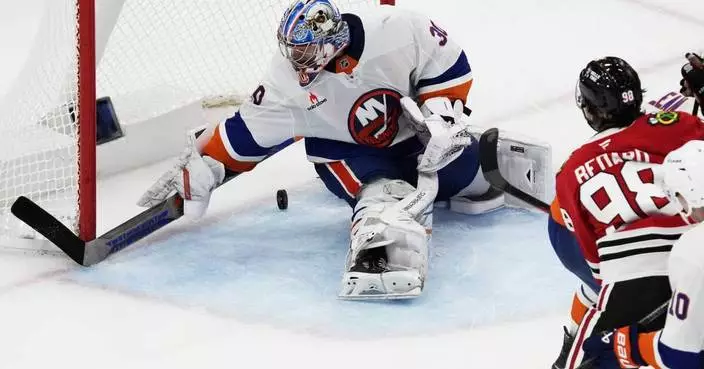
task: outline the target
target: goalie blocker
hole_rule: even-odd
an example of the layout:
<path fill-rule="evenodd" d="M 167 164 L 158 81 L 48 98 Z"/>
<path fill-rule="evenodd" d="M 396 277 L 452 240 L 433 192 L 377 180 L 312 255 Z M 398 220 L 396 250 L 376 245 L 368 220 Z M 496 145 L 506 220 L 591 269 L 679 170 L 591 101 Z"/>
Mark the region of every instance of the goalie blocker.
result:
<path fill-rule="evenodd" d="M 487 180 L 495 190 L 501 191 L 511 196 L 507 200 L 508 204 L 524 207 L 528 206 L 533 207 L 545 212 L 549 212 L 549 206 L 546 202 L 554 196 L 554 177 L 552 171 L 552 154 L 551 147 L 547 142 L 536 140 L 513 132 L 503 131 L 499 134 L 498 128 L 491 128 L 481 134 L 479 141 L 482 173 Z"/>

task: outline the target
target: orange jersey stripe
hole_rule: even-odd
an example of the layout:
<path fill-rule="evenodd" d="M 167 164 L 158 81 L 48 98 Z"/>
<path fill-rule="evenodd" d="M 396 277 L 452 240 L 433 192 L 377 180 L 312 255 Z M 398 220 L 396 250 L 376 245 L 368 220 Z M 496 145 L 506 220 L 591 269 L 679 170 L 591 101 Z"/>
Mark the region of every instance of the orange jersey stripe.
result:
<path fill-rule="evenodd" d="M 571 318 L 576 325 L 579 325 L 588 311 L 588 307 L 582 303 L 580 299 L 578 298 L 577 293 L 574 293 L 573 300 L 571 310 Z"/>
<path fill-rule="evenodd" d="M 565 224 L 561 211 L 559 202 L 556 196 L 555 198 L 551 204 L 550 208 L 550 212 L 553 220 L 559 224 L 563 226 L 565 226 Z"/>
<path fill-rule="evenodd" d="M 658 331 L 653 332 L 638 334 L 638 345 L 639 351 L 643 360 L 648 364 L 655 369 L 661 369 L 656 358 L 657 353 L 655 352 L 657 345 L 658 336 L 657 335 Z"/>
<path fill-rule="evenodd" d="M 438 97 L 447 97 L 451 100 L 455 100 L 459 99 L 466 104 L 467 98 L 473 82 L 473 79 L 462 84 L 448 88 L 436 91 L 434 91 L 422 94 L 419 95 L 418 99 L 421 104 L 427 100 L 431 98 Z"/>
<path fill-rule="evenodd" d="M 222 141 L 219 130 L 221 126 L 217 126 L 213 135 L 209 141 L 208 141 L 203 149 L 202 154 L 207 155 L 214 159 L 223 163 L 227 169 L 237 172 L 245 172 L 251 170 L 256 166 L 257 162 L 245 162 L 239 161 L 231 157 L 227 151 L 223 142 Z"/>
<path fill-rule="evenodd" d="M 353 197 L 357 195 L 361 187 L 361 185 L 353 176 L 343 163 L 339 161 L 335 162 L 328 163 L 329 168 L 334 172 L 341 182 L 342 185 L 348 193 L 350 193 Z"/>

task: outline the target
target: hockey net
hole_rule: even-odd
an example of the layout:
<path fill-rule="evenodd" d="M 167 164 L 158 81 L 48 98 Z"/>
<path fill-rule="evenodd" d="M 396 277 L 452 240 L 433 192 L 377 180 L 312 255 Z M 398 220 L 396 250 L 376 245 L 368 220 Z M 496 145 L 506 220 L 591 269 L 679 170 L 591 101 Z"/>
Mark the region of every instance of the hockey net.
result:
<path fill-rule="evenodd" d="M 236 104 L 252 92 L 274 52 L 278 52 L 275 33 L 281 15 L 290 0 L 211 0 L 189 1 L 152 0 L 46 0 L 42 20 L 26 64 L 0 106 L 3 112 L 0 118 L 0 248 L 27 247 L 18 239 L 39 237 L 9 213 L 9 208 L 20 194 L 29 197 L 87 240 L 95 238 L 95 182 L 95 97 L 109 96 L 115 105 L 134 105 L 140 109 L 125 109 L 129 114 L 117 117 L 124 124 L 199 101 L 204 107 Z M 389 0 L 336 0 L 343 12 L 381 4 L 394 4 Z"/>

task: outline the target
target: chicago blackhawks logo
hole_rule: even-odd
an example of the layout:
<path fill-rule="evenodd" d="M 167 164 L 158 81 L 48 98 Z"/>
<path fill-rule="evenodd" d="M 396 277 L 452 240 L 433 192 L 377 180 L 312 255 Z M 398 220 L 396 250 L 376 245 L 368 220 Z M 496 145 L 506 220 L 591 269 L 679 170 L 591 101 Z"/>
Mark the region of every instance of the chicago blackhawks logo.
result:
<path fill-rule="evenodd" d="M 677 112 L 667 111 L 660 111 L 650 117 L 648 122 L 652 125 L 660 124 L 665 125 L 670 125 L 676 123 L 679 119 L 679 115 Z"/>
<path fill-rule="evenodd" d="M 350 111 L 348 119 L 348 130 L 355 142 L 362 145 L 376 147 L 386 147 L 390 145 L 398 133 L 399 129 L 399 125 L 398 121 L 402 111 L 400 102 L 401 94 L 393 90 L 387 89 L 376 89 L 364 94 L 355 102 Z"/>

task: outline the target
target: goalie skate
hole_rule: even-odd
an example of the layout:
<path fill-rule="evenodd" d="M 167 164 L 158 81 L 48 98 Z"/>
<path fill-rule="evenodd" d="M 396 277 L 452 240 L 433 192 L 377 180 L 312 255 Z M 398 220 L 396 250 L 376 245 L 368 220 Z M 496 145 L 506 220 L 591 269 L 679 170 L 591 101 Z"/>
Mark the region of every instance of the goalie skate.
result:
<path fill-rule="evenodd" d="M 420 270 L 408 268 L 390 266 L 387 262 L 388 257 L 384 246 L 363 250 L 357 257 L 352 267 L 344 274 L 340 291 L 339 298 L 352 300 L 373 299 L 404 299 L 418 297 L 422 292 L 424 281 L 424 276 Z"/>
<path fill-rule="evenodd" d="M 347 272 L 343 278 L 343 284 L 339 296 L 340 299 L 355 300 L 407 299 L 417 297 L 421 295 L 423 287 L 423 279 L 418 271 L 409 270 L 407 271 L 390 271 L 379 273 Z"/>

